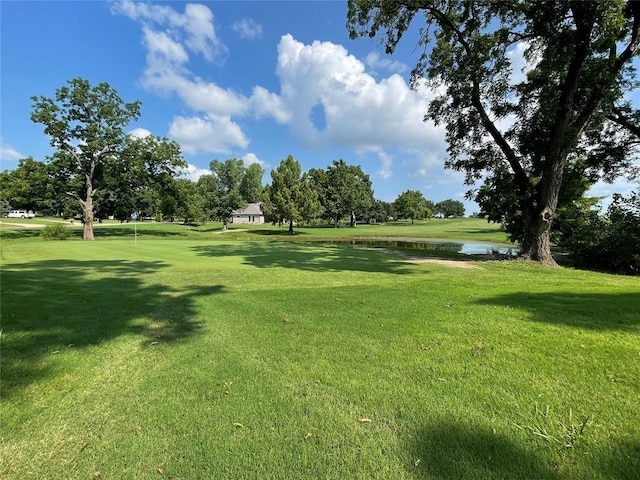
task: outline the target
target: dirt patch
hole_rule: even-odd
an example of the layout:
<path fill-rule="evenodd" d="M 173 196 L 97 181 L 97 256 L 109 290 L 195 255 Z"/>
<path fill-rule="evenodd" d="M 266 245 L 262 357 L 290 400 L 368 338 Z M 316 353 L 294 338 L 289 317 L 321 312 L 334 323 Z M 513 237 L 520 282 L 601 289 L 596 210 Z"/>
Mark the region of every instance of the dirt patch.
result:
<path fill-rule="evenodd" d="M 406 258 L 407 263 L 420 264 L 431 263 L 454 268 L 471 269 L 479 269 L 480 267 L 467 261 L 455 260 L 440 259 L 432 258 Z"/>
<path fill-rule="evenodd" d="M 19 223 L 15 223 L 3 221 L 0 221 L 0 225 L 5 225 L 14 227 L 31 228 L 43 228 L 46 226 L 42 224 L 32 223 L 27 224 Z"/>
<path fill-rule="evenodd" d="M 249 230 L 247 229 L 229 229 L 225 231 L 223 230 L 222 230 L 214 232 L 212 233 L 217 234 L 231 233 L 238 232 L 244 232 Z"/>
<path fill-rule="evenodd" d="M 467 261 L 461 260 L 455 260 L 436 258 L 430 258 L 410 256 L 402 252 L 389 250 L 384 250 L 388 253 L 397 255 L 403 258 L 407 263 L 418 264 L 426 264 L 431 263 L 453 268 L 470 269 L 479 269 L 480 267 Z"/>

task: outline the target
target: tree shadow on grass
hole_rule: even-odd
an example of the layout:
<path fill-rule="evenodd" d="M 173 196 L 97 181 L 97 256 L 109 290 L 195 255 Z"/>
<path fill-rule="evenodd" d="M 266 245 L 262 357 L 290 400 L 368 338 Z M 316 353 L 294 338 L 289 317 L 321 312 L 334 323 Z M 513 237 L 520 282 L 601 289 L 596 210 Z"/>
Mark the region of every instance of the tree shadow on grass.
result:
<path fill-rule="evenodd" d="M 555 464 L 557 460 L 549 450 L 547 461 L 537 453 L 529 451 L 509 438 L 492 432 L 485 428 L 462 426 L 458 423 L 449 421 L 422 428 L 407 444 L 413 462 L 407 469 L 417 478 L 426 478 L 447 480 L 458 479 L 560 480 L 568 477 L 556 468 Z M 611 438 L 606 445 L 599 445 L 600 450 L 590 455 L 577 455 L 571 462 L 576 470 L 571 474 L 578 478 L 604 478 L 615 480 L 640 479 L 640 443 L 635 439 Z"/>
<path fill-rule="evenodd" d="M 614 480 L 619 480 L 636 479 L 640 478 L 640 440 L 636 438 L 634 439 L 612 438 L 612 449 L 597 456 L 595 460 L 604 477 Z"/>
<path fill-rule="evenodd" d="M 41 237 L 42 232 L 42 228 L 25 228 L 21 229 L 4 229 L 0 230 L 0 239 L 4 240 L 33 239 L 34 238 Z M 81 230 L 79 231 L 70 230 L 70 237 L 77 237 L 81 238 L 82 234 Z"/>
<path fill-rule="evenodd" d="M 52 374 L 43 358 L 72 348 L 81 349 L 100 344 L 123 335 L 138 335 L 142 346 L 158 343 L 172 343 L 184 340 L 197 333 L 202 327 L 195 305 L 196 298 L 220 293 L 224 290 L 221 285 L 203 286 L 186 286 L 180 289 L 147 282 L 145 278 L 168 266 L 161 262 L 47 260 L 38 262 L 3 265 L 1 280 L 2 290 L 2 376 L 1 380 L 3 397 Z"/>
<path fill-rule="evenodd" d="M 307 232 L 295 230 L 294 236 L 288 233 L 288 228 L 283 228 L 278 230 L 260 229 L 255 229 L 249 230 L 245 233 L 260 236 L 267 236 L 285 238 L 292 239 L 299 236 L 309 235 Z"/>
<path fill-rule="evenodd" d="M 151 228 L 140 225 L 137 226 L 137 233 L 133 225 L 123 226 L 101 225 L 97 224 L 94 228 L 94 236 L 97 238 L 113 238 L 134 239 L 134 232 L 139 238 L 144 236 L 165 238 L 174 237 L 185 237 L 189 236 L 189 232 L 183 231 L 172 231 L 165 229 Z M 4 240 L 12 240 L 42 237 L 43 228 L 24 228 L 26 229 L 2 230 L 0 237 Z M 69 239 L 81 239 L 83 231 L 79 226 L 68 230 Z"/>
<path fill-rule="evenodd" d="M 524 309 L 530 312 L 532 320 L 542 322 L 594 330 L 607 330 L 640 331 L 640 292 L 636 293 L 629 292 L 619 293 L 591 293 L 553 292 L 539 293 L 517 292 L 480 300 L 480 304 Z"/>
<path fill-rule="evenodd" d="M 519 479 L 558 480 L 562 478 L 534 454 L 506 437 L 478 427 L 474 428 L 464 427 L 451 421 L 424 428 L 407 444 L 413 460 L 409 470 L 417 478 L 427 478 L 447 480 L 454 479 L 504 479 L 515 480 Z"/>
<path fill-rule="evenodd" d="M 105 226 L 94 228 L 94 234 L 96 238 L 107 238 L 120 237 L 133 239 L 135 231 L 138 237 L 144 236 L 163 237 L 181 237 L 188 236 L 188 232 L 174 231 L 170 231 L 166 229 L 148 228 L 138 225 L 135 229 L 133 225 L 125 227 L 111 226 Z"/>
<path fill-rule="evenodd" d="M 356 271 L 401 274 L 409 273 L 414 271 L 414 267 L 408 264 L 401 258 L 396 258 L 368 249 L 346 246 L 341 246 L 322 243 L 302 242 L 274 242 L 248 242 L 233 244 L 199 246 L 191 247 L 199 255 L 211 257 L 239 256 L 244 258 L 244 264 L 260 268 L 290 268 L 318 272 Z"/>

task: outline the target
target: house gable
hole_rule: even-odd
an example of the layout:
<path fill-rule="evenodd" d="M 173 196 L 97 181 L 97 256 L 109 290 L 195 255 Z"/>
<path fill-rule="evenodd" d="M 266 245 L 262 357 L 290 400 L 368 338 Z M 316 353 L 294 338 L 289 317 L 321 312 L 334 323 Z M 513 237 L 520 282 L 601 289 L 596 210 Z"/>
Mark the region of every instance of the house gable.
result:
<path fill-rule="evenodd" d="M 264 215 L 261 209 L 261 203 L 249 203 L 244 209 L 236 210 L 232 212 L 231 222 L 238 224 L 264 224 Z"/>

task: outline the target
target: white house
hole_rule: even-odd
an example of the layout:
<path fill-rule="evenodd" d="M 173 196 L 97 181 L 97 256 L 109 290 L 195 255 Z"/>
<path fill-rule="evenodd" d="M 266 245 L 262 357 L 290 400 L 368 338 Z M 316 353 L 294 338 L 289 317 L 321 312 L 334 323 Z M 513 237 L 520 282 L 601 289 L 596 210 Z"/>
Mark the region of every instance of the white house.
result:
<path fill-rule="evenodd" d="M 261 209 L 260 203 L 249 203 L 245 208 L 240 210 L 236 210 L 232 212 L 231 223 L 240 224 L 264 224 L 264 215 Z"/>

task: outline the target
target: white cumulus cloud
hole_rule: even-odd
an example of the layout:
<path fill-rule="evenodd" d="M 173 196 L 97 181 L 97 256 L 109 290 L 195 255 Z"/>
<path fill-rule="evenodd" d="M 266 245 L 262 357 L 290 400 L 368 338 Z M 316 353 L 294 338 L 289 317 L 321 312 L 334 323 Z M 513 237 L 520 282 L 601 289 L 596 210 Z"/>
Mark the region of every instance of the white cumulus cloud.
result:
<path fill-rule="evenodd" d="M 140 82 L 145 88 L 163 95 L 176 95 L 185 105 L 199 115 L 190 117 L 179 116 L 174 119 L 169 129 L 169 136 L 180 143 L 184 152 L 226 153 L 235 148 L 246 148 L 248 144 L 247 137 L 233 117 L 252 115 L 258 118 L 270 117 L 282 124 L 291 118 L 278 96 L 261 87 L 255 87 L 250 97 L 194 75 L 189 69 L 189 53 L 200 53 L 209 61 L 228 51 L 218 38 L 213 25 L 213 14 L 209 8 L 203 5 L 187 4 L 183 14 L 171 7 L 125 0 L 111 5 L 112 13 L 123 15 L 141 24 L 144 45 L 147 51 L 147 64 Z M 260 25 L 245 21 L 244 27 L 257 29 Z"/>
<path fill-rule="evenodd" d="M 377 52 L 373 51 L 368 54 L 365 58 L 365 64 L 374 72 L 378 72 L 384 70 L 395 73 L 402 73 L 408 70 L 408 66 L 401 62 L 393 60 L 383 57 Z"/>
<path fill-rule="evenodd" d="M 262 37 L 262 25 L 251 19 L 247 18 L 243 18 L 238 20 L 233 23 L 232 28 L 241 38 L 246 39 L 257 39 Z"/>
<path fill-rule="evenodd" d="M 255 163 L 259 164 L 261 167 L 265 168 L 265 162 L 261 160 L 253 153 L 247 153 L 240 158 L 243 160 L 245 166 L 248 166 Z"/>
<path fill-rule="evenodd" d="M 378 176 L 384 179 L 390 178 L 393 174 L 391 167 L 393 162 L 393 157 L 384 151 L 380 150 L 377 154 L 381 162 L 380 169 L 376 172 Z"/>
<path fill-rule="evenodd" d="M 254 114 L 257 118 L 270 117 L 274 118 L 278 123 L 283 124 L 287 123 L 291 120 L 292 115 L 285 105 L 282 98 L 278 95 L 269 91 L 261 86 L 255 86 L 250 100 L 251 102 L 251 107 Z"/>
<path fill-rule="evenodd" d="M 446 153 L 444 148 L 441 150 L 424 151 L 414 150 L 410 150 L 406 152 L 406 158 L 403 165 L 408 174 L 412 177 L 427 178 L 431 178 L 436 170 L 437 171 L 442 172 L 442 167 Z"/>
<path fill-rule="evenodd" d="M 186 168 L 182 169 L 179 176 L 186 178 L 194 182 L 197 182 L 201 176 L 205 175 L 209 175 L 212 173 L 210 170 L 197 167 L 189 163 Z"/>
<path fill-rule="evenodd" d="M 204 5 L 198 4 L 187 4 L 185 8 L 185 12 L 180 22 L 187 33 L 186 43 L 193 51 L 201 53 L 206 59 L 211 61 L 218 54 L 226 53 L 227 48 L 217 37 L 213 23 L 213 14 L 209 8 Z"/>
<path fill-rule="evenodd" d="M 403 78 L 396 74 L 378 81 L 365 71 L 365 64 L 349 53 L 344 47 L 328 42 L 314 42 L 310 45 L 305 45 L 287 34 L 281 38 L 278 48 L 278 58 L 277 73 L 280 77 L 282 101 L 292 116 L 290 123 L 294 133 L 309 145 L 316 146 L 335 144 L 360 149 L 376 150 L 391 146 L 427 148 L 432 145 L 443 149 L 443 129 L 422 121 L 429 101 L 434 96 L 427 88 L 412 91 Z M 311 121 L 311 111 L 317 105 L 323 106 L 325 117 L 325 128 L 320 132 Z"/>
<path fill-rule="evenodd" d="M 164 33 L 176 42 L 183 43 L 193 52 L 202 54 L 204 58 L 210 61 L 227 52 L 227 48 L 218 38 L 213 23 L 213 14 L 207 6 L 199 4 L 186 4 L 184 13 L 180 13 L 170 7 L 129 0 L 124 0 L 110 4 L 112 13 L 123 15 L 135 21 L 141 22 L 148 31 L 160 27 L 166 29 Z"/>
<path fill-rule="evenodd" d="M 250 141 L 238 122 L 239 116 L 274 120 L 280 124 L 289 125 L 291 132 L 304 144 L 319 148 L 338 146 L 378 155 L 382 166 L 378 174 L 386 179 L 391 173 L 392 157 L 377 154 L 395 148 L 411 149 L 431 155 L 445 151 L 444 129 L 422 121 L 429 101 L 436 95 L 425 86 L 412 91 L 402 76 L 395 73 L 377 80 L 372 73 L 401 71 L 405 66 L 371 53 L 364 62 L 349 53 L 343 46 L 328 42 L 302 43 L 289 34 L 282 36 L 277 47 L 278 55 L 276 70 L 279 80 L 279 92 L 272 92 L 261 86 L 254 86 L 251 92 L 241 92 L 197 76 L 189 69 L 191 53 L 198 53 L 209 59 L 218 57 L 226 48 L 217 37 L 213 24 L 213 13 L 204 5 L 187 4 L 182 14 L 171 5 L 148 4 L 124 0 L 112 5 L 112 11 L 140 23 L 147 55 L 147 64 L 141 80 L 144 87 L 162 94 L 177 96 L 191 112 L 174 118 L 169 130 L 169 136 L 180 143 L 185 152 L 222 153 L 246 148 Z M 236 23 L 236 31 L 244 34 L 257 25 L 245 19 Z M 320 128 L 313 122 L 322 117 Z"/>
<path fill-rule="evenodd" d="M 246 148 L 249 142 L 239 126 L 228 116 L 207 115 L 206 117 L 186 117 L 178 116 L 174 118 L 169 129 L 169 137 L 179 142 L 184 152 L 192 154 L 214 152 L 225 153 L 230 153 L 235 147 Z"/>
<path fill-rule="evenodd" d="M 145 138 L 151 135 L 151 132 L 147 129 L 139 127 L 138 127 L 129 132 L 129 135 L 135 138 Z"/>
<path fill-rule="evenodd" d="M 164 32 L 159 32 L 145 26 L 143 28 L 143 40 L 148 52 L 147 57 L 148 71 L 152 73 L 161 72 L 168 67 L 176 68 L 181 65 L 187 62 L 189 58 L 188 54 L 182 45 Z"/>

